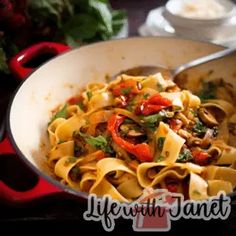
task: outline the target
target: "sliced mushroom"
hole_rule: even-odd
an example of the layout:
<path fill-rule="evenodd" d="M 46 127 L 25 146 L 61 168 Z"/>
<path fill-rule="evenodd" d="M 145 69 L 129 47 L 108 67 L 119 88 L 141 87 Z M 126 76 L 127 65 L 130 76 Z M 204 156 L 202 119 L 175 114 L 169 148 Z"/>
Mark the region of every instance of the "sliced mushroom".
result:
<path fill-rule="evenodd" d="M 234 106 L 230 103 L 226 101 L 218 99 L 214 99 L 212 100 L 206 100 L 201 106 L 205 108 L 213 114 L 218 122 L 222 122 L 226 116 L 228 117 L 232 115 L 234 112 Z"/>
<path fill-rule="evenodd" d="M 215 126 L 219 124 L 216 119 L 206 108 L 202 107 L 201 107 L 198 112 L 200 118 L 207 126 L 211 127 Z"/>
<path fill-rule="evenodd" d="M 120 126 L 121 131 L 123 131 L 127 136 L 132 137 L 137 137 L 144 136 L 145 134 L 145 132 L 140 128 L 136 125 L 134 124 L 124 124 Z"/>
<path fill-rule="evenodd" d="M 207 152 L 211 157 L 211 158 L 213 161 L 217 161 L 220 156 L 221 156 L 222 152 L 220 148 L 213 146 L 212 147 L 211 146 Z"/>

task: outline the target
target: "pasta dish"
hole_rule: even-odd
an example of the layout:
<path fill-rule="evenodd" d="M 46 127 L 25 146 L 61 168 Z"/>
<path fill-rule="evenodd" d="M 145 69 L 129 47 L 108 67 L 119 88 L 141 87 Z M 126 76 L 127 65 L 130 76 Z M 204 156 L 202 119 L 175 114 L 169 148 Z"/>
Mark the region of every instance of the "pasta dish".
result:
<path fill-rule="evenodd" d="M 79 94 L 70 98 L 66 102 L 55 109 L 48 125 L 48 132 L 50 147 L 48 154 L 48 163 L 59 180 L 76 190 L 101 196 L 108 194 L 114 199 L 124 202 L 129 202 L 137 200 L 146 188 L 157 189 L 166 189 L 171 192 L 182 193 L 186 199 L 200 200 L 215 196 L 220 190 L 230 194 L 236 186 L 236 135 L 236 115 L 233 103 L 234 91 L 232 86 L 221 79 L 203 83 L 201 90 L 196 96 L 187 89 L 182 89 L 170 79 L 165 77 L 160 73 L 148 76 L 129 76 L 124 74 L 120 75 L 110 83 L 91 83 Z"/>

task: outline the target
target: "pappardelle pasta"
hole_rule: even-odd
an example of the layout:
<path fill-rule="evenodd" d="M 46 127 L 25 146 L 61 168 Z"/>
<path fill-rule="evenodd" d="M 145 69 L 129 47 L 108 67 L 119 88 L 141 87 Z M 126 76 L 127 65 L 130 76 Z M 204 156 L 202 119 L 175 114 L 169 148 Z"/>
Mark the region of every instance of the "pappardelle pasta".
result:
<path fill-rule="evenodd" d="M 129 76 L 124 74 L 119 76 L 113 81 L 109 83 L 97 83 L 89 84 L 84 91 L 68 100 L 54 112 L 53 116 L 48 126 L 50 149 L 48 153 L 48 162 L 54 173 L 62 182 L 79 191 L 96 194 L 100 196 L 107 194 L 117 200 L 124 202 L 134 201 L 142 195 L 145 188 L 164 188 L 171 192 L 183 193 L 185 199 L 202 200 L 215 195 L 220 191 L 224 191 L 228 194 L 232 192 L 236 186 L 236 150 L 234 146 L 236 142 L 236 115 L 234 106 L 226 99 L 211 97 L 201 99 L 187 90 L 180 89 L 172 80 L 163 77 L 161 73 L 145 77 L 141 76 Z"/>

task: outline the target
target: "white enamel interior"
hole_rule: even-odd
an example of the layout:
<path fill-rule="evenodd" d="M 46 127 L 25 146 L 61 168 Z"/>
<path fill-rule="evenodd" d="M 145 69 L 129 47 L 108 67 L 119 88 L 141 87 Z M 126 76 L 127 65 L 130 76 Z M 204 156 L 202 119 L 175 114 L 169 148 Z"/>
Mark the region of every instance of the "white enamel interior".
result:
<path fill-rule="evenodd" d="M 9 118 L 10 128 L 14 141 L 17 146 L 30 163 L 41 170 L 45 168 L 45 153 L 41 143 L 46 141 L 47 132 L 46 131 L 47 124 L 50 120 L 51 110 L 84 87 L 88 83 L 92 81 L 102 81 L 107 74 L 112 75 L 117 73 L 125 69 L 141 65 L 163 65 L 171 68 L 195 58 L 223 49 L 219 46 L 200 42 L 171 38 L 134 38 L 128 39 L 99 43 L 83 47 L 73 50 L 50 61 L 31 74 L 27 80 L 21 86 L 15 96 L 11 106 Z M 228 65 L 222 62 L 222 68 L 217 67 L 220 71 L 220 75 L 227 76 L 227 80 L 231 81 L 235 73 L 236 60 L 233 65 Z"/>

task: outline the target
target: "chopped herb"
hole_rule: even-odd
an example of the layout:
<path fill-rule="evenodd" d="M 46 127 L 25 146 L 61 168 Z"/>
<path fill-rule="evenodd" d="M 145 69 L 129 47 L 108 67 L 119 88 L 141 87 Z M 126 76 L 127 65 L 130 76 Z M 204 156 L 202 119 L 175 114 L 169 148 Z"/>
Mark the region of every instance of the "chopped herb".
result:
<path fill-rule="evenodd" d="M 158 82 L 157 85 L 158 92 L 163 92 L 164 90 L 163 86 Z"/>
<path fill-rule="evenodd" d="M 62 109 L 57 112 L 52 118 L 49 124 L 53 122 L 55 119 L 60 118 L 67 118 L 67 113 L 68 115 L 67 110 L 67 108 L 68 104 L 66 103 L 62 108 Z"/>
<path fill-rule="evenodd" d="M 87 91 L 87 94 L 86 92 L 89 102 L 92 96 L 92 92 L 91 91 Z"/>
<path fill-rule="evenodd" d="M 65 162 L 66 167 L 67 165 L 75 163 L 78 159 L 75 157 L 68 157 L 66 161 Z"/>
<path fill-rule="evenodd" d="M 125 88 L 121 89 L 121 94 L 126 95 L 128 95 L 130 92 L 132 88 L 130 87 Z"/>
<path fill-rule="evenodd" d="M 201 136 L 205 134 L 207 130 L 207 129 L 203 124 L 201 121 L 198 121 L 193 128 L 193 132 L 197 133 L 198 136 Z"/>
<path fill-rule="evenodd" d="M 160 156 L 155 157 L 154 160 L 156 162 L 160 162 L 164 160 L 165 158 L 164 157 L 160 155 Z"/>
<path fill-rule="evenodd" d="M 150 95 L 151 94 L 145 93 L 143 97 L 145 99 L 147 99 Z"/>
<path fill-rule="evenodd" d="M 154 127 L 161 121 L 166 118 L 166 112 L 162 111 L 159 112 L 159 113 L 152 115 L 146 116 L 142 118 L 142 121 L 145 127 Z"/>
<path fill-rule="evenodd" d="M 133 122 L 133 120 L 126 118 L 123 123 L 124 124 L 132 124 Z"/>
<path fill-rule="evenodd" d="M 214 99 L 216 98 L 216 91 L 217 87 L 216 86 L 213 82 L 209 81 L 210 82 L 203 82 L 202 87 L 202 89 L 198 95 L 201 100 Z"/>
<path fill-rule="evenodd" d="M 152 132 L 155 132 L 156 131 L 156 127 L 154 126 L 149 126 L 151 127 L 146 126 L 146 128 Z"/>
<path fill-rule="evenodd" d="M 192 160 L 193 158 L 192 154 L 191 154 L 190 150 L 185 148 L 179 155 L 177 161 L 182 162 L 186 162 Z"/>
<path fill-rule="evenodd" d="M 165 139 L 165 137 L 159 137 L 157 141 L 157 146 L 160 151 L 162 151 L 164 145 Z"/>
<path fill-rule="evenodd" d="M 82 101 L 78 102 L 77 104 L 82 111 L 86 110 L 85 109 L 85 107 Z"/>
<path fill-rule="evenodd" d="M 96 137 L 95 137 L 88 135 L 84 134 L 80 132 L 80 135 L 85 138 L 85 141 L 90 145 L 95 148 L 100 149 L 105 152 L 108 153 L 112 153 L 114 152 L 112 148 L 109 145 L 105 137 L 104 137 L 100 135 Z"/>
<path fill-rule="evenodd" d="M 73 181 L 77 181 L 79 178 L 80 172 L 80 168 L 78 166 L 74 166 L 71 170 L 69 174 L 70 177 Z"/>

